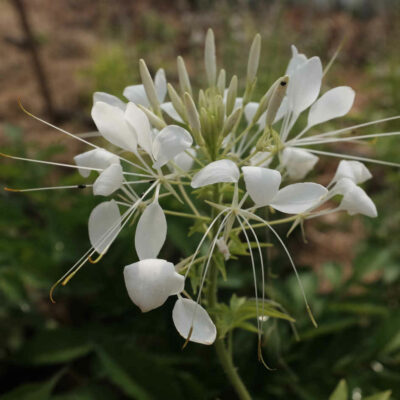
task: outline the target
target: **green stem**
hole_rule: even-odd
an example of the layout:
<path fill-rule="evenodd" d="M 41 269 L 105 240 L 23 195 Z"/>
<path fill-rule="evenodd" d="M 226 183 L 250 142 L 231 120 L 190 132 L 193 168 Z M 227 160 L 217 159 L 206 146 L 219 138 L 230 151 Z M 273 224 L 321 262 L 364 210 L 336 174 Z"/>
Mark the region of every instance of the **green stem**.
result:
<path fill-rule="evenodd" d="M 223 339 L 217 338 L 214 344 L 219 361 L 225 373 L 235 390 L 240 400 L 251 400 L 251 397 L 244 384 L 235 366 L 234 366 L 232 357 Z M 217 305 L 218 299 L 218 269 L 216 264 L 212 263 L 210 267 L 208 287 L 207 288 L 207 296 L 208 306 L 211 310 Z M 215 185 L 214 198 L 217 202 L 219 196 L 218 185 Z M 215 214 L 216 211 L 213 207 L 212 213 Z M 214 235 L 219 228 L 216 227 Z"/>

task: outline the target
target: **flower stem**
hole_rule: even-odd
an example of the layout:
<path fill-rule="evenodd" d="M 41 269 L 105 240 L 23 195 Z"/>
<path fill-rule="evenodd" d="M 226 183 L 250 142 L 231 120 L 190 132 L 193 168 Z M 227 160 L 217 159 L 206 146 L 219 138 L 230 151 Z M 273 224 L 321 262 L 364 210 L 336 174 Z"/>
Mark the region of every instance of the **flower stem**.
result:
<path fill-rule="evenodd" d="M 251 397 L 242 380 L 236 368 L 233 363 L 233 359 L 223 339 L 217 338 L 214 344 L 219 361 L 225 373 L 236 392 L 240 400 L 251 400 Z M 218 299 L 218 269 L 216 264 L 212 263 L 210 267 L 210 273 L 207 294 L 208 308 L 213 309 L 217 305 Z M 218 200 L 219 194 L 218 188 L 214 192 L 214 200 Z M 216 213 L 213 208 L 213 213 Z"/>

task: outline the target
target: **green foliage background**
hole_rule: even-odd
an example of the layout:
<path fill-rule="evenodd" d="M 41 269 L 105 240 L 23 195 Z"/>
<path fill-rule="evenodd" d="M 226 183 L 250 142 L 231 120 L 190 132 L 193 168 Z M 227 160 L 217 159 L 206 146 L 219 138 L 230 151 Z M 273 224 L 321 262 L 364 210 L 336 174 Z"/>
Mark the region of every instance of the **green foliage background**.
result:
<path fill-rule="evenodd" d="M 2 191 L 0 195 L 0 391 L 2 400 L 164 399 L 230 399 L 235 398 L 217 363 L 212 348 L 192 344 L 182 351 L 182 342 L 171 322 L 172 300 L 149 314 L 141 314 L 126 296 L 121 268 L 135 260 L 132 229 L 126 230 L 99 264 L 86 266 L 68 285 L 57 290 L 55 306 L 49 303 L 48 289 L 87 248 L 87 218 L 98 200 L 85 191 L 66 191 L 42 192 L 23 195 Z M 234 337 L 235 361 L 254 398 L 321 400 L 328 398 L 340 380 L 344 378 L 330 400 L 355 399 L 349 395 L 361 388 L 363 396 L 381 392 L 368 400 L 400 399 L 400 228 L 400 182 L 398 170 L 376 166 L 373 171 L 376 178 L 367 186 L 381 214 L 374 220 L 361 219 L 365 230 L 364 239 L 358 243 L 350 275 L 345 276 L 343 266 L 335 260 L 323 265 L 317 273 L 306 265 L 301 265 L 301 277 L 319 324 L 318 330 L 313 328 L 305 312 L 297 284 L 285 258 L 275 251 L 272 270 L 276 276 L 267 289 L 296 320 L 299 342 L 287 322 L 272 318 L 267 322 L 264 349 L 267 361 L 274 371 L 267 371 L 257 360 L 257 342 L 254 334 L 238 328 Z M 192 11 L 204 19 L 198 30 L 210 25 L 215 28 L 220 59 L 224 60 L 228 74 L 244 75 L 247 54 L 242 51 L 257 30 L 263 33 L 263 53 L 259 80 L 266 85 L 283 72 L 289 57 L 289 45 L 295 42 L 306 55 L 319 54 L 326 65 L 342 35 L 332 38 L 323 23 L 318 23 L 318 11 L 297 5 L 300 28 L 289 24 L 286 18 L 293 4 L 281 6 L 250 2 L 241 8 L 235 3 L 191 2 Z M 124 86 L 137 81 L 137 58 L 144 57 L 153 69 L 160 64 L 171 81 L 176 80 L 175 57 L 182 51 L 193 69 L 195 83 L 200 86 L 203 74 L 201 67 L 202 44 L 182 41 L 184 29 L 155 4 L 143 11 L 135 29 L 137 36 L 132 44 L 129 28 L 105 22 L 100 30 L 101 44 L 93 50 L 91 66 L 78 72 L 76 80 L 89 79 L 93 90 L 104 90 L 119 95 Z M 350 45 L 340 56 L 330 72 L 325 88 L 344 83 L 341 74 L 350 65 L 363 79 L 356 89 L 365 93 L 379 91 L 353 113 L 347 123 L 370 120 L 399 114 L 400 73 L 398 9 L 390 8 L 385 15 L 387 31 L 379 33 L 379 46 L 367 46 L 356 61 Z M 13 187 L 31 187 L 51 184 L 66 185 L 80 181 L 77 174 L 60 170 L 55 177 L 53 168 L 5 160 L 0 166 L 0 182 Z M 49 146 L 25 140 L 22 129 L 6 122 L 3 126 L 2 152 L 51 160 L 68 150 L 60 145 Z M 195 248 L 196 236 L 188 237 L 188 222 L 168 217 L 169 242 L 160 256 L 174 261 L 186 256 Z M 233 289 L 239 297 L 253 295 L 251 270 L 245 257 L 228 264 L 228 279 L 222 283 L 222 298 L 229 304 Z M 376 142 L 376 157 L 398 162 L 399 140 L 389 139 Z M 351 218 L 342 217 L 339 227 L 320 224 L 319 229 L 346 229 Z M 290 248 L 302 247 L 300 235 L 295 235 L 287 242 Z M 90 109 L 90 90 L 80 94 L 86 110 Z M 334 161 L 323 161 L 319 171 L 332 171 Z M 355 11 L 350 20 L 359 25 L 367 22 Z M 329 282 L 330 291 L 320 291 L 320 277 Z M 382 131 L 395 130 L 399 123 L 386 124 Z M 178 40 L 182 48 L 173 46 Z M 315 21 L 312 29 L 306 24 Z M 311 18 L 307 13 L 317 13 Z"/>

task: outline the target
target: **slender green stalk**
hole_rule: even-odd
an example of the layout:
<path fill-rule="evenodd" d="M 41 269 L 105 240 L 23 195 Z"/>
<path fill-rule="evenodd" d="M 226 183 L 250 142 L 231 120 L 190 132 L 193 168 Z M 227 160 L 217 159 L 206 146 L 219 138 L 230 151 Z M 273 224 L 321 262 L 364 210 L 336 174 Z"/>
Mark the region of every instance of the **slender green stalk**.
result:
<path fill-rule="evenodd" d="M 215 347 L 217 356 L 222 367 L 225 373 L 235 390 L 240 400 L 251 400 L 251 397 L 240 376 L 235 366 L 234 366 L 232 357 L 223 339 L 217 338 L 214 345 Z M 218 299 L 218 269 L 216 264 L 212 263 L 210 267 L 209 278 L 207 290 L 207 296 L 208 306 L 211 310 L 217 305 Z M 214 201 L 218 201 L 219 195 L 218 185 L 216 185 L 214 192 Z M 212 212 L 214 218 L 216 211 L 213 207 Z M 218 228 L 216 225 L 215 229 L 217 232 Z"/>

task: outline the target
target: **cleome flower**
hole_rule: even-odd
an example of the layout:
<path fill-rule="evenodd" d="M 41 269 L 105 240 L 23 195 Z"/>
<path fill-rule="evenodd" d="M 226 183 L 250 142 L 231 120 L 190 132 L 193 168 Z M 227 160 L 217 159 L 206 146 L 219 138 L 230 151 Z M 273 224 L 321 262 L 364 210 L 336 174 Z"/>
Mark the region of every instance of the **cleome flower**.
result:
<path fill-rule="evenodd" d="M 124 267 L 123 277 L 129 298 L 144 313 L 164 305 L 171 296 L 176 296 L 171 318 L 177 330 L 184 340 L 209 345 L 217 341 L 219 354 L 227 355 L 218 312 L 218 263 L 224 263 L 237 256 L 245 254 L 249 257 L 254 283 L 255 311 L 254 316 L 259 343 L 259 358 L 262 362 L 261 338 L 271 305 L 265 297 L 264 245 L 258 237 L 259 229 L 269 231 L 286 254 L 299 282 L 310 319 L 316 324 L 290 252 L 273 225 L 292 223 L 288 233 L 309 219 L 335 212 L 343 211 L 350 215 L 377 216 L 376 206 L 361 186 L 373 176 L 363 162 L 383 164 L 399 168 L 400 164 L 314 149 L 314 146 L 399 135 L 395 132 L 348 136 L 354 130 L 400 118 L 396 116 L 331 131 L 312 132 L 324 123 L 345 115 L 351 110 L 356 95 L 350 87 L 340 86 L 321 93 L 322 82 L 328 67 L 324 70 L 319 57 L 308 58 L 292 45 L 292 56 L 285 71 L 269 88 L 260 88 L 264 94 L 260 99 L 254 99 L 262 38 L 257 34 L 251 45 L 244 91 L 239 95 L 238 77 L 234 76 L 228 81 L 225 70 L 218 70 L 213 32 L 209 30 L 206 36 L 204 59 L 207 85 L 195 92 L 183 59 L 178 57 L 178 87 L 168 83 L 164 69 L 158 69 L 153 79 L 144 61 L 140 59 L 139 66 L 142 83 L 126 87 L 122 92 L 128 103 L 107 93 L 96 92 L 93 97 L 92 118 L 98 132 L 89 140 L 56 127 L 27 112 L 30 116 L 83 143 L 88 149 L 74 157 L 74 163 L 68 164 L 3 155 L 8 158 L 74 169 L 80 174 L 77 185 L 7 190 L 21 192 L 42 190 L 91 188 L 93 195 L 107 197 L 91 211 L 88 222 L 90 248 L 81 257 L 52 287 L 50 294 L 52 301 L 54 288 L 59 284 L 66 285 L 87 262 L 96 263 L 101 260 L 123 229 L 136 230 L 133 236 L 137 259 L 132 253 L 132 263 Z M 168 215 L 191 219 L 194 223 L 192 231 L 202 233 L 200 241 L 189 257 L 179 260 L 165 260 L 159 257 L 168 236 Z M 325 187 L 318 183 L 304 180 L 323 155 L 342 158 L 330 183 Z M 166 209 L 164 198 L 175 197 L 179 205 L 175 210 Z M 306 125 L 299 129 L 299 116 L 308 112 Z M 92 182 L 92 170 L 97 175 Z"/>

